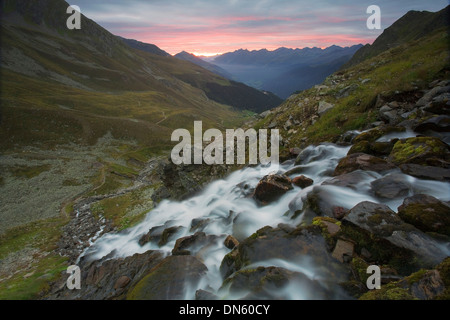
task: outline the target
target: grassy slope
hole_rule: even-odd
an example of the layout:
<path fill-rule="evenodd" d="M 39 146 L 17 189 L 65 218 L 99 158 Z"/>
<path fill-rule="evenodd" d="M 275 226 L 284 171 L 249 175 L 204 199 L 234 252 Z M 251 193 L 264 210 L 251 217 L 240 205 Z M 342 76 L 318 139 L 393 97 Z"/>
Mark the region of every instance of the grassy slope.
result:
<path fill-rule="evenodd" d="M 17 51 L 21 54 L 12 70 L 2 67 L 0 78 L 1 90 L 0 152 L 20 158 L 33 146 L 44 156 L 53 156 L 60 146 L 77 150 L 79 146 L 94 146 L 98 139 L 109 132 L 122 144 L 98 151 L 98 174 L 91 177 L 92 190 L 86 195 L 107 194 L 133 185 L 135 176 L 148 160 L 170 149 L 170 135 L 174 128 L 185 128 L 192 130 L 194 120 L 203 120 L 204 127 L 227 128 L 237 127 L 249 116 L 227 106 L 208 99 L 201 89 L 180 80 L 181 76 L 203 79 L 204 83 L 215 82 L 228 87 L 230 83 L 205 70 L 174 58 L 162 57 L 128 47 L 94 23 L 83 18 L 83 34 L 72 34 L 57 25 L 51 31 L 41 27 L 35 16 L 25 16 L 26 23 L 20 20 L 14 27 L 2 20 L 2 54 L 14 49 L 9 58 L 13 60 Z M 0 236 L 0 259 L 4 262 L 0 267 L 0 299 L 34 299 L 47 289 L 49 282 L 60 276 L 67 266 L 67 261 L 54 253 L 61 229 L 68 221 L 67 215 L 73 211 L 73 203 L 69 201 L 64 203 L 60 216 L 44 220 L 37 220 L 25 225 L 13 228 Z M 100 214 L 112 220 L 120 230 L 134 224 L 153 206 L 150 197 L 154 186 L 145 186 L 125 195 L 103 201 L 93 208 L 94 214 Z M 50 169 L 42 165 L 9 167 L 1 163 L 0 168 L 0 188 L 11 179 L 31 179 Z M 67 186 L 80 183 L 61 176 L 62 184 Z M 42 1 L 20 2 L 25 6 L 41 6 Z M 11 12 L 17 1 L 6 1 L 6 11 Z M 47 21 L 58 18 L 44 9 Z M 64 2 L 54 0 L 47 2 L 59 5 Z M 60 159 L 65 162 L 72 159 Z M 92 34 L 92 39 L 85 37 Z M 13 265 L 15 270 L 8 270 Z"/>
<path fill-rule="evenodd" d="M 446 30 L 440 30 L 427 37 L 413 41 L 390 50 L 355 66 L 338 72 L 328 78 L 323 84 L 329 87 L 319 96 L 317 89 L 313 88 L 290 98 L 270 115 L 256 123 L 257 128 L 266 127 L 274 121 L 281 127 L 291 116 L 301 122 L 304 129 L 296 132 L 281 130 L 282 139 L 289 141 L 288 146 L 301 145 L 305 143 L 317 143 L 325 141 L 333 141 L 341 134 L 349 130 L 363 129 L 376 119 L 377 114 L 373 107 L 378 95 L 385 97 L 395 96 L 396 91 L 404 92 L 427 88 L 429 82 L 440 76 L 440 72 L 449 68 L 449 36 Z M 335 104 L 335 107 L 319 118 L 313 125 L 310 120 L 315 113 L 320 100 Z M 340 90 L 355 83 L 358 88 L 347 97 L 337 99 L 336 94 Z M 343 80 L 338 86 L 332 85 L 331 81 L 334 77 Z M 368 83 L 362 84 L 361 79 L 370 79 Z"/>

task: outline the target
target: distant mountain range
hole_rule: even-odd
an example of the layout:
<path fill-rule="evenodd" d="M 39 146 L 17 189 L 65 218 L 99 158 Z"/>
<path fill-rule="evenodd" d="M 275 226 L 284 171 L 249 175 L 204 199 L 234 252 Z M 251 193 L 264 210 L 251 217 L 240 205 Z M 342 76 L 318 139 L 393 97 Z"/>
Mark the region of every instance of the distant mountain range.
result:
<path fill-rule="evenodd" d="M 242 49 L 207 59 L 209 65 L 212 65 L 216 68 L 220 68 L 232 75 L 232 79 L 239 81 L 258 89 L 270 91 L 283 98 L 287 98 L 294 92 L 306 89 L 320 83 L 329 75 L 338 70 L 344 64 L 349 61 L 355 52 L 363 46 L 361 45 L 355 45 L 351 47 L 341 47 L 333 45 L 325 49 L 317 48 L 291 49 L 283 47 L 273 51 L 269 51 L 265 49 L 251 51 Z"/>
<path fill-rule="evenodd" d="M 191 62 L 204 68 L 228 79 L 233 79 L 233 76 L 228 72 L 222 68 L 214 64 L 208 62 L 192 54 L 185 51 L 183 51 L 175 55 L 176 58 L 187 61 Z"/>

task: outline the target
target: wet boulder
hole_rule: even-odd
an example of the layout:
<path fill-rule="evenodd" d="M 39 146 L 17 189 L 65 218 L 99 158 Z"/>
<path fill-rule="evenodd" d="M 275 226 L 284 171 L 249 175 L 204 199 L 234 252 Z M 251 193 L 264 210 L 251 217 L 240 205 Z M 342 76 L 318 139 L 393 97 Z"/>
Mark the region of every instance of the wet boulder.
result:
<path fill-rule="evenodd" d="M 195 234 L 177 239 L 172 251 L 172 255 L 195 255 L 200 251 L 207 246 L 215 244 L 219 237 L 215 235 L 207 235 L 203 232 L 196 232 Z"/>
<path fill-rule="evenodd" d="M 303 175 L 299 176 L 298 176 L 292 179 L 292 183 L 297 186 L 303 189 L 304 188 L 311 186 L 314 182 L 313 180 Z"/>
<path fill-rule="evenodd" d="M 394 199 L 404 197 L 408 195 L 412 189 L 412 187 L 408 180 L 406 176 L 402 174 L 393 173 L 385 176 L 379 179 L 372 181 L 371 184 L 372 190 L 377 197 L 387 199 Z"/>
<path fill-rule="evenodd" d="M 221 274 L 226 278 L 235 272 L 249 265 L 274 259 L 281 259 L 295 263 L 300 265 L 308 260 L 317 266 L 316 274 L 324 276 L 325 278 L 340 277 L 345 277 L 344 267 L 337 261 L 333 258 L 328 250 L 328 246 L 321 233 L 321 229 L 316 226 L 300 227 L 290 231 L 283 228 L 273 228 L 268 226 L 261 229 L 240 243 L 235 249 L 225 256 L 221 264 L 220 269 Z"/>
<path fill-rule="evenodd" d="M 272 266 L 268 267 L 258 266 L 259 267 L 240 270 L 235 273 L 224 281 L 221 291 L 228 291 L 228 295 L 234 297 L 242 299 L 301 299 L 327 299 L 336 298 L 335 287 L 334 289 L 323 286 L 316 280 L 310 278 L 302 273 L 289 270 L 285 268 Z"/>
<path fill-rule="evenodd" d="M 287 192 L 293 189 L 290 177 L 283 175 L 272 174 L 264 177 L 257 185 L 255 189 L 253 194 L 254 198 L 264 204 L 272 202 L 276 200 Z"/>
<path fill-rule="evenodd" d="M 229 249 L 234 249 L 235 247 L 239 245 L 239 241 L 234 237 L 232 235 L 228 235 L 226 239 L 224 241 L 224 245 Z"/>
<path fill-rule="evenodd" d="M 447 160 L 450 156 L 448 145 L 441 141 L 440 139 L 432 137 L 413 137 L 415 138 L 402 139 L 396 142 L 388 158 L 388 160 L 397 165 L 400 165 L 405 163 L 424 164 L 426 165 L 428 158 L 437 158 Z"/>
<path fill-rule="evenodd" d="M 330 185 L 349 188 L 356 190 L 360 190 L 361 186 L 365 184 L 368 179 L 372 180 L 377 176 L 373 173 L 367 171 L 357 170 L 351 172 L 336 176 L 323 182 L 322 185 Z"/>
<path fill-rule="evenodd" d="M 428 131 L 443 132 L 450 132 L 450 116 L 444 115 L 438 115 L 440 116 L 435 116 L 427 119 L 423 121 L 414 128 L 414 132 L 425 133 Z"/>
<path fill-rule="evenodd" d="M 364 140 L 363 140 L 354 144 L 350 149 L 347 155 L 350 155 L 356 153 L 364 153 L 369 154 L 375 156 L 385 156 L 389 155 L 393 148 L 395 144 L 396 140 L 395 140 L 388 142 L 371 142 Z"/>
<path fill-rule="evenodd" d="M 178 300 L 185 299 L 187 293 L 186 290 L 191 287 L 194 289 L 201 279 L 207 273 L 207 267 L 196 258 L 192 256 L 187 255 L 185 256 L 170 256 L 166 258 L 153 268 L 127 293 L 127 300 Z"/>
<path fill-rule="evenodd" d="M 413 268 L 412 261 L 417 261 L 416 267 L 426 267 L 433 266 L 444 258 L 446 254 L 442 248 L 435 240 L 412 225 L 406 223 L 393 211 L 388 206 L 367 201 L 364 201 L 352 208 L 346 216 L 342 219 L 342 223 L 347 225 L 354 226 L 367 232 L 373 238 L 378 239 L 378 242 L 368 243 L 369 246 L 379 245 L 381 240 L 385 243 L 387 250 L 378 255 L 383 259 L 382 256 L 392 251 L 393 255 L 400 254 L 403 258 L 395 260 L 404 260 L 399 267 L 403 268 L 408 264 Z M 365 242 L 353 238 L 359 245 Z"/>
<path fill-rule="evenodd" d="M 417 194 L 404 200 L 403 204 L 398 209 L 398 216 L 404 221 L 412 225 L 425 232 L 434 232 L 449 236 L 450 236 L 450 204 L 449 204 L 429 195 L 421 194 Z"/>
<path fill-rule="evenodd" d="M 157 243 L 160 247 L 165 245 L 171 240 L 176 239 L 176 235 L 181 233 L 185 228 L 181 226 L 175 226 L 167 227 L 167 222 L 165 225 L 153 227 L 149 230 L 147 234 L 143 235 L 139 240 L 139 245 L 143 246 L 148 243 L 151 242 Z"/>
<path fill-rule="evenodd" d="M 362 153 L 356 153 L 345 157 L 339 161 L 337 166 L 334 171 L 333 175 L 337 176 L 354 171 L 359 169 L 369 171 L 382 172 L 394 169 L 395 165 L 380 158 L 366 154 Z"/>
<path fill-rule="evenodd" d="M 385 135 L 392 133 L 394 133 L 405 132 L 406 130 L 404 127 L 398 126 L 382 125 L 361 133 L 357 136 L 354 138 L 353 143 L 355 144 L 362 141 L 373 142 Z"/>
<path fill-rule="evenodd" d="M 403 164 L 399 166 L 399 167 L 403 173 L 413 176 L 420 179 L 432 180 L 443 181 L 450 181 L 450 169 L 433 166 L 420 165 L 416 164 Z"/>

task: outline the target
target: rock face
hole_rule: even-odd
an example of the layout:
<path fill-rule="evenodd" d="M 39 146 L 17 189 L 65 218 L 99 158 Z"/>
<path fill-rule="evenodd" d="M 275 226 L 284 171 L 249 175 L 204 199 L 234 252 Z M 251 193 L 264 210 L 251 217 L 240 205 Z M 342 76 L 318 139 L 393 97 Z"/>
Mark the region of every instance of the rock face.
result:
<path fill-rule="evenodd" d="M 258 184 L 255 189 L 254 194 L 254 198 L 265 204 L 276 200 L 284 194 L 293 188 L 290 180 L 287 176 L 281 175 L 277 175 L 268 175 L 263 178 Z"/>
<path fill-rule="evenodd" d="M 390 170 L 395 168 L 395 165 L 384 160 L 367 154 L 361 153 L 356 153 L 348 156 L 340 160 L 335 170 L 333 175 L 337 176 L 354 171 L 359 169 L 369 171 L 381 172 Z"/>
<path fill-rule="evenodd" d="M 434 232 L 449 236 L 450 236 L 450 205 L 431 196 L 422 194 L 417 194 L 404 200 L 403 204 L 398 209 L 398 214 L 401 219 L 410 224 L 425 232 Z"/>
<path fill-rule="evenodd" d="M 189 285 L 196 285 L 202 276 L 207 272 L 206 266 L 193 256 L 169 256 L 162 261 L 148 272 L 146 276 L 139 281 L 127 295 L 127 299 L 132 300 L 175 300 L 184 299 L 186 293 L 185 291 Z"/>

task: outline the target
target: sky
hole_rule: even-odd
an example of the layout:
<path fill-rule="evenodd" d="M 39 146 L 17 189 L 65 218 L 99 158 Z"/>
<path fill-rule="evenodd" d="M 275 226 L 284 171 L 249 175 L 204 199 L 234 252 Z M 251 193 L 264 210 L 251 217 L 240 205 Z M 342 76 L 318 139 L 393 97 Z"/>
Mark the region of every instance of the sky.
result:
<path fill-rule="evenodd" d="M 347 46 L 358 44 L 372 43 L 382 32 L 386 28 L 410 10 L 439 11 L 449 4 L 449 0 L 430 0 L 426 1 L 412 0 L 393 1 L 389 0 L 377 1 L 371 0 L 197 0 L 75 0 L 68 2 L 72 5 L 78 5 L 82 13 L 116 35 L 154 44 L 171 54 L 185 51 L 199 55 L 211 55 L 234 51 L 240 49 L 256 50 L 263 49 L 272 50 L 282 47 L 294 48 L 315 47 L 325 48 L 332 45 Z M 381 10 L 381 30 L 369 30 L 366 23 L 370 15 L 366 12 L 369 5 L 378 5 Z"/>

